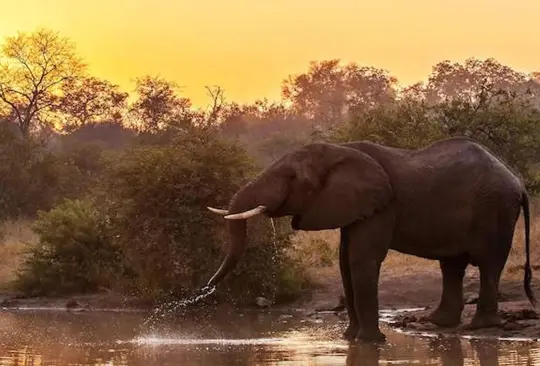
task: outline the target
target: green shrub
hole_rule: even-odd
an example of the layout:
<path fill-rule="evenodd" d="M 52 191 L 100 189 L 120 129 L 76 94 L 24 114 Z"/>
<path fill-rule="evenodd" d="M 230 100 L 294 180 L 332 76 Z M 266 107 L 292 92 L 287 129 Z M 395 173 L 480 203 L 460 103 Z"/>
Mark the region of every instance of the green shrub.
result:
<path fill-rule="evenodd" d="M 171 296 L 180 297 L 204 284 L 219 266 L 224 256 L 222 245 L 227 239 L 224 219 L 206 210 L 206 205 L 226 207 L 233 194 L 254 172 L 254 167 L 244 150 L 235 144 L 209 135 L 200 134 L 177 139 L 169 146 L 145 146 L 134 148 L 119 155 L 110 161 L 104 187 L 104 202 L 109 209 L 116 243 L 122 251 L 125 274 L 122 286 L 125 291 L 135 291 L 142 296 L 155 299 Z M 218 293 L 229 293 L 234 297 L 239 294 L 246 299 L 251 294 L 258 296 L 270 296 L 277 291 L 278 282 L 276 277 L 281 266 L 287 266 L 283 248 L 288 245 L 288 233 L 279 233 L 273 246 L 270 222 L 255 221 L 248 226 L 250 243 L 237 268 L 219 287 Z"/>
<path fill-rule="evenodd" d="M 423 147 L 439 139 L 446 137 L 442 126 L 434 116 L 424 102 L 418 101 L 403 100 L 386 105 L 381 105 L 370 109 L 355 111 L 350 120 L 332 133 L 331 139 L 339 142 L 359 140 L 366 140 L 386 145 L 403 148 L 415 149 Z"/>
<path fill-rule="evenodd" d="M 67 200 L 48 212 L 39 212 L 39 217 L 33 228 L 39 238 L 37 245 L 31 248 L 18 274 L 16 286 L 25 293 L 32 295 L 64 294 L 69 293 L 82 293 L 95 291 L 102 287 L 109 287 L 117 271 L 118 255 L 111 242 L 104 219 L 89 200 Z"/>
<path fill-rule="evenodd" d="M 61 198 L 72 197 L 79 192 L 81 181 L 79 171 L 72 165 L 47 151 L 35 141 L 18 138 L 0 129 L 0 220 L 22 216 L 34 216 L 38 210 L 47 210 L 53 207 Z"/>

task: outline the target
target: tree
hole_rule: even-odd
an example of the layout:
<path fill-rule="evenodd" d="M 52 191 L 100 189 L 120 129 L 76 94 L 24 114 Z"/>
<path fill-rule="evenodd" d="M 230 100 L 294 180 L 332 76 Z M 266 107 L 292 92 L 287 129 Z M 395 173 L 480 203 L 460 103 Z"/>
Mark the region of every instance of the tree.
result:
<path fill-rule="evenodd" d="M 223 120 L 219 127 L 222 134 L 228 137 L 232 137 L 243 143 L 248 151 L 257 158 L 259 162 L 265 165 L 292 149 L 296 148 L 307 142 L 312 128 L 312 122 L 305 117 L 298 114 L 280 102 L 269 102 L 266 98 L 250 104 L 240 105 L 236 103 L 227 104 L 222 110 Z"/>
<path fill-rule="evenodd" d="M 51 109 L 58 104 L 60 92 L 65 85 L 73 82 L 81 76 L 86 66 L 75 53 L 75 47 L 67 38 L 61 37 L 58 33 L 45 29 L 40 29 L 32 33 L 18 33 L 17 36 L 8 37 L 2 48 L 0 56 L 0 99 L 11 108 L 15 120 L 24 136 L 28 137 L 38 120 L 43 121 L 43 113 Z"/>
<path fill-rule="evenodd" d="M 126 101 L 128 97 L 127 93 L 119 91 L 119 87 L 107 81 L 92 77 L 84 77 L 77 81 L 63 86 L 63 95 L 58 106 L 57 111 L 63 115 L 62 124 L 64 129 L 70 131 L 84 126 L 89 123 L 93 123 L 101 121 L 121 121 L 123 111 L 127 106 Z"/>
<path fill-rule="evenodd" d="M 177 84 L 157 76 L 145 76 L 137 79 L 135 91 L 139 98 L 130 106 L 130 111 L 135 118 L 139 128 L 143 132 L 156 132 L 163 128 L 181 120 L 185 120 L 189 114 L 189 110 L 191 103 L 189 99 L 178 96 L 177 92 L 178 88 Z"/>
<path fill-rule="evenodd" d="M 385 70 L 370 67 L 360 66 L 352 63 L 341 67 L 339 59 L 317 62 L 311 62 L 307 72 L 289 77 L 283 81 L 282 90 L 282 97 L 291 104 L 296 111 L 310 118 L 315 119 L 327 124 L 343 121 L 345 116 L 351 109 L 366 108 L 393 100 L 396 92 L 394 88 L 397 82 L 396 78 L 389 76 Z"/>
<path fill-rule="evenodd" d="M 358 140 L 368 140 L 373 142 L 395 147 L 413 149 L 421 148 L 439 139 L 446 137 L 445 132 L 438 120 L 435 119 L 425 103 L 411 98 L 400 100 L 388 105 L 380 105 L 373 108 L 355 113 L 350 120 L 339 128 L 332 136 L 332 140 L 342 142 Z"/>
<path fill-rule="evenodd" d="M 524 98 L 535 99 L 540 98 L 540 84 L 534 78 L 534 74 L 529 76 L 500 63 L 492 58 L 481 60 L 469 57 L 463 64 L 443 61 L 434 66 L 425 89 L 426 100 L 431 104 L 449 100 L 460 100 L 465 102 L 478 103 L 480 98 L 487 96 L 490 100 L 495 101 L 501 92 L 514 92 Z"/>

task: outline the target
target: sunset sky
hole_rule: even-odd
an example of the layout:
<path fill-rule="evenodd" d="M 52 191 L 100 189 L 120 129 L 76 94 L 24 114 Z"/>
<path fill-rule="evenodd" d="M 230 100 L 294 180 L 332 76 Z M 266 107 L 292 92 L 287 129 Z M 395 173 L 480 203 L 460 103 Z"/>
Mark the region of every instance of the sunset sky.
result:
<path fill-rule="evenodd" d="M 78 52 L 90 66 L 93 74 L 118 84 L 126 91 L 133 90 L 133 78 L 147 74 L 159 75 L 184 85 L 184 95 L 190 97 L 196 106 L 207 104 L 204 85 L 221 85 L 225 90 L 227 99 L 245 102 L 264 97 L 279 99 L 281 82 L 287 75 L 307 70 L 309 61 L 337 58 L 386 69 L 406 85 L 426 78 L 434 64 L 445 59 L 460 61 L 472 56 L 480 58 L 492 57 L 520 71 L 540 70 L 540 30 L 539 26 L 540 0 L 450 0 L 331 0 L 99 0 L 87 1 L 65 0 L 0 0 L 0 37 L 15 35 L 17 31 L 32 31 L 39 27 L 46 27 L 57 31 L 76 42 Z"/>

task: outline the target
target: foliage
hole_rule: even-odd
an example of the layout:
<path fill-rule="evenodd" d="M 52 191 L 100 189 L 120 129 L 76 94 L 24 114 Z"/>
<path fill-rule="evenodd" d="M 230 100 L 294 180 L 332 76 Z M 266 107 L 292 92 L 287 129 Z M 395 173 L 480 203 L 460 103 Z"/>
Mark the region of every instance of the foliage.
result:
<path fill-rule="evenodd" d="M 62 91 L 62 96 L 56 110 L 63 116 L 62 121 L 62 128 L 66 131 L 72 131 L 88 124 L 107 120 L 118 121 L 122 120 L 122 114 L 126 107 L 128 94 L 120 91 L 118 85 L 111 84 L 110 82 L 93 77 L 85 77 L 64 85 Z"/>
<path fill-rule="evenodd" d="M 82 276 L 88 289 L 112 285 L 153 298 L 181 294 L 202 284 L 219 266 L 227 237 L 223 219 L 205 210 L 206 205 L 225 207 L 235 190 L 258 169 L 307 142 L 366 140 L 413 150 L 450 136 L 471 136 L 486 145 L 523 176 L 529 189 L 536 194 L 540 188 L 540 81 L 538 72 L 527 75 L 491 59 L 468 59 L 461 63 L 444 60 L 435 65 L 426 82 L 398 88 L 397 80 L 382 69 L 350 63 L 343 66 L 337 58 L 311 63 L 306 71 L 283 80 L 281 101 L 261 100 L 245 104 L 227 102 L 221 86 L 207 87 L 210 107 L 194 109 L 189 99 L 180 95 L 177 83 L 150 75 L 137 79 L 133 101 L 114 84 L 85 74 L 85 64 L 75 53 L 74 44 L 54 31 L 40 29 L 6 38 L 0 57 L 0 120 L 6 119 L 0 125 L 0 219 L 36 215 L 37 210 L 49 210 L 64 198 L 79 198 L 83 201 L 70 201 L 39 217 L 42 243 L 62 248 L 61 242 L 52 242 L 52 232 L 62 236 L 73 251 L 85 251 L 76 233 L 97 230 L 83 240 L 114 246 L 120 262 L 108 279 L 96 279 L 92 268 L 68 278 L 68 262 L 44 270 L 44 252 L 34 252 L 36 267 L 27 267 L 26 280 L 33 292 L 49 291 L 54 276 L 61 276 L 65 291 L 74 291 Z M 335 257 L 327 242 L 314 240 L 301 249 L 290 245 L 290 231 L 285 221 L 277 220 L 277 238 L 266 220 L 255 220 L 249 228 L 251 242 L 237 268 L 218 291 L 289 298 L 306 287 L 305 266 L 324 266 Z M 57 143 L 44 144 L 37 133 L 47 134 L 45 123 Z M 83 197 L 93 195 L 100 203 L 94 206 Z M 52 222 L 72 229 L 53 228 Z M 111 217 L 105 229 L 102 217 Z M 92 217 L 85 227 L 83 217 Z M 48 279 L 39 282 L 42 273 Z"/>
<path fill-rule="evenodd" d="M 485 90 L 489 90 L 495 93 L 502 91 L 515 93 L 521 96 L 528 94 L 535 96 L 536 98 L 540 97 L 540 84 L 534 80 L 534 75 L 528 76 L 500 63 L 496 60 L 492 58 L 481 60 L 473 58 L 469 58 L 462 64 L 455 62 L 453 63 L 447 60 L 440 62 L 434 66 L 425 89 L 425 98 L 430 103 L 436 103 L 452 100 L 457 100 L 470 103 L 476 103 Z"/>
<path fill-rule="evenodd" d="M 204 209 L 208 205 L 226 206 L 234 193 L 253 172 L 253 167 L 244 151 L 234 144 L 206 134 L 178 138 L 171 146 L 144 146 L 131 149 L 115 159 L 117 163 L 111 165 L 104 189 L 117 245 L 121 248 L 127 275 L 123 285 L 125 289 L 133 290 L 146 297 L 159 298 L 170 295 L 181 296 L 187 291 L 201 286 L 220 265 L 223 252 L 220 247 L 226 236 L 223 219 Z M 282 252 L 273 253 L 269 231 L 254 225 L 252 236 L 262 243 L 249 246 L 236 273 L 244 279 L 240 281 L 229 280 L 221 289 L 247 293 L 267 294 L 277 284 L 272 276 L 284 264 Z M 286 236 L 279 238 L 276 243 L 278 249 L 286 245 Z"/>
<path fill-rule="evenodd" d="M 81 293 L 90 292 L 109 287 L 114 277 L 118 272 L 119 257 L 118 252 L 112 245 L 105 219 L 88 200 L 67 200 L 48 212 L 41 212 L 33 228 L 40 238 L 38 244 L 31 248 L 29 255 L 24 262 L 18 276 L 16 284 L 17 288 L 28 294 L 35 295 L 57 295 L 76 292 Z"/>
<path fill-rule="evenodd" d="M 440 122 L 444 127 L 448 135 L 459 135 L 473 137 L 483 143 L 525 177 L 530 189 L 538 184 L 531 169 L 533 165 L 539 159 L 540 134 L 540 111 L 533 107 L 530 100 L 521 97 L 515 93 L 500 91 L 496 93 L 497 101 L 481 100 L 475 105 L 459 101 L 455 101 L 441 105 L 439 110 Z"/>
<path fill-rule="evenodd" d="M 264 165 L 268 164 L 291 150 L 300 146 L 309 141 L 312 124 L 308 119 L 293 112 L 282 103 L 272 102 L 264 99 L 255 101 L 252 105 L 239 105 L 232 102 L 223 112 L 224 117 L 219 130 L 222 135 L 235 139 L 242 143 L 251 155 Z"/>
<path fill-rule="evenodd" d="M 421 148 L 440 139 L 452 136 L 467 136 L 478 140 L 500 157 L 524 177 L 527 187 L 534 192 L 540 183 L 537 172 L 533 169 L 540 156 L 540 111 L 532 105 L 531 100 L 511 92 L 499 91 L 491 95 L 487 94 L 477 96 L 474 103 L 463 99 L 449 100 L 428 106 L 426 101 L 407 98 L 399 100 L 388 106 L 380 106 L 357 114 L 346 124 L 339 128 L 332 138 L 337 141 L 368 140 L 396 147 L 411 149 Z"/>
<path fill-rule="evenodd" d="M 44 122 L 44 114 L 59 103 L 59 91 L 67 84 L 71 83 L 83 73 L 85 66 L 81 60 L 75 53 L 75 47 L 67 38 L 61 37 L 58 33 L 45 29 L 39 29 L 32 33 L 20 33 L 16 36 L 7 37 L 0 54 L 0 100 L 9 106 L 13 116 L 23 135 L 27 137 L 33 129 L 38 128 L 35 124 L 37 120 Z"/>
<path fill-rule="evenodd" d="M 68 164 L 59 157 L 47 151 L 39 144 L 34 141 L 18 138 L 1 127 L 0 129 L 0 219 L 12 218 L 20 216 L 32 216 L 40 209 L 49 209 L 62 197 L 70 196 L 80 188 L 81 183 L 79 174 L 73 165 Z"/>
<path fill-rule="evenodd" d="M 138 98 L 130 107 L 130 111 L 134 118 L 138 129 L 144 132 L 155 132 L 170 125 L 173 121 L 184 120 L 192 103 L 188 99 L 177 96 L 178 85 L 175 83 L 156 76 L 144 76 L 136 80 L 136 86 L 135 91 Z"/>
<path fill-rule="evenodd" d="M 318 62 L 311 62 L 308 72 L 292 76 L 283 81 L 282 92 L 284 99 L 292 103 L 295 109 L 300 113 L 327 124 L 342 122 L 345 112 L 351 109 L 367 108 L 377 104 L 383 104 L 393 100 L 396 94 L 395 86 L 397 79 L 391 76 L 384 70 L 352 63 L 341 67 L 339 58 Z"/>
<path fill-rule="evenodd" d="M 442 128 L 433 117 L 423 102 L 408 100 L 402 100 L 386 106 L 378 106 L 371 109 L 361 111 L 353 116 L 350 121 L 337 130 L 333 138 L 340 141 L 367 140 L 396 147 L 413 149 L 422 147 L 439 139 L 445 137 Z"/>
<path fill-rule="evenodd" d="M 110 149 L 115 150 L 124 148 L 130 145 L 135 139 L 136 134 L 133 130 L 126 128 L 123 124 L 116 121 L 102 121 L 98 122 L 90 122 L 73 130 L 68 134 L 62 135 L 62 145 L 68 149 L 74 146 L 80 146 L 88 144 L 96 145 L 103 149 Z"/>

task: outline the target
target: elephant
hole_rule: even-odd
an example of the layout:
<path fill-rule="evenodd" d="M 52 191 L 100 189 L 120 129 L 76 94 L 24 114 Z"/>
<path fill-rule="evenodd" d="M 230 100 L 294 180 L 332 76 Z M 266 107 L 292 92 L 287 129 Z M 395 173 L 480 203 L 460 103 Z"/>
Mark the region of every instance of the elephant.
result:
<path fill-rule="evenodd" d="M 466 268 L 469 264 L 480 269 L 480 289 L 474 317 L 467 328 L 476 329 L 501 325 L 497 297 L 501 273 L 506 263 L 512 244 L 516 222 L 523 208 L 526 256 L 523 282 L 526 295 L 533 306 L 537 303 L 531 288 L 529 196 L 521 178 L 485 146 L 472 138 L 459 136 L 440 140 L 418 149 L 402 149 L 363 140 L 343 143 L 312 142 L 288 153 L 275 161 L 234 194 L 227 209 L 207 207 L 210 211 L 224 216 L 231 243 L 225 258 L 206 286 L 215 286 L 235 267 L 246 245 L 247 218 L 262 214 L 270 218 L 290 216 L 292 230 L 314 231 L 340 229 L 339 265 L 349 323 L 342 336 L 349 341 L 384 341 L 387 337 L 379 330 L 378 291 L 380 267 L 390 249 L 406 254 L 439 261 L 442 277 L 442 292 L 438 306 L 428 317 L 431 322 L 440 327 L 452 327 L 460 324 L 464 306 L 463 281 Z"/>

